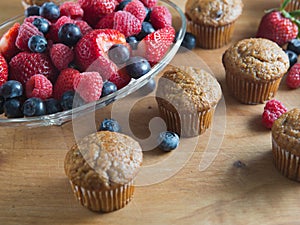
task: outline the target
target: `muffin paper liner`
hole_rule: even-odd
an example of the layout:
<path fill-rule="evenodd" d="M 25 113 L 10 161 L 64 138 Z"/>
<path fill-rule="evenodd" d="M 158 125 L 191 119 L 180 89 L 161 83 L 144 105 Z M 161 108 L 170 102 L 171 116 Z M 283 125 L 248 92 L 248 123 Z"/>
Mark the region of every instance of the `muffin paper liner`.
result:
<path fill-rule="evenodd" d="M 240 101 L 245 104 L 256 104 L 263 103 L 268 100 L 274 97 L 278 89 L 281 79 L 281 77 L 275 80 L 267 82 L 251 81 L 247 80 L 242 77 L 226 72 L 226 82 L 229 89 L 234 96 Z"/>
<path fill-rule="evenodd" d="M 229 43 L 231 39 L 234 28 L 235 21 L 226 25 L 217 27 L 201 25 L 196 24 L 191 21 L 187 20 L 187 30 L 197 37 L 197 46 L 207 49 L 212 49 L 219 48 Z"/>
<path fill-rule="evenodd" d="M 202 134 L 210 127 L 212 120 L 214 114 L 215 108 L 211 108 L 210 110 L 203 111 L 192 113 L 184 113 L 180 114 L 176 111 L 172 111 L 165 107 L 163 103 L 158 102 L 158 106 L 161 117 L 165 120 L 167 127 L 168 130 L 176 133 L 183 137 L 193 137 Z"/>
<path fill-rule="evenodd" d="M 74 184 L 71 180 L 70 183 L 76 198 L 83 206 L 93 211 L 104 212 L 111 212 L 122 208 L 130 202 L 133 196 L 134 190 L 133 182 L 132 181 L 128 183 L 116 188 L 111 190 L 101 191 L 93 191 L 89 190 Z"/>
<path fill-rule="evenodd" d="M 294 11 L 300 9 L 300 1 L 298 0 L 291 0 L 289 4 L 286 6 L 285 10 L 291 12 L 289 11 Z M 282 2 L 285 0 L 280 1 Z"/>
<path fill-rule="evenodd" d="M 272 149 L 275 166 L 281 173 L 281 174 L 290 179 L 296 181 L 300 181 L 300 157 L 295 155 L 288 151 L 280 147 L 272 137 Z"/>

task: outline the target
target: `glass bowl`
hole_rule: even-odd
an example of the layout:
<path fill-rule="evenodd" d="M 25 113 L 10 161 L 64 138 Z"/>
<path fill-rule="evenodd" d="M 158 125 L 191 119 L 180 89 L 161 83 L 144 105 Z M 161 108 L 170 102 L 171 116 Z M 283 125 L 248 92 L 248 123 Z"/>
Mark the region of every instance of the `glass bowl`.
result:
<path fill-rule="evenodd" d="M 41 116 L 34 117 L 14 118 L 7 118 L 3 115 L 0 116 L 0 126 L 25 126 L 32 127 L 47 126 L 56 125 L 58 126 L 75 118 L 82 115 L 104 107 L 118 100 L 123 98 L 139 89 L 145 85 L 150 80 L 156 76 L 159 72 L 163 70 L 166 65 L 170 62 L 177 52 L 180 47 L 186 31 L 186 21 L 185 16 L 181 9 L 177 5 L 172 2 L 168 0 L 159 0 L 157 4 L 166 6 L 170 11 L 172 15 L 172 22 L 176 32 L 178 32 L 176 40 L 167 53 L 160 62 L 153 66 L 151 70 L 146 74 L 140 78 L 132 81 L 126 86 L 118 91 L 113 93 L 98 100 L 98 101 L 89 103 L 73 109 L 53 114 Z M 21 15 L 12 18 L 8 20 L 0 25 L 0 37 L 16 22 L 22 22 L 25 16 Z"/>

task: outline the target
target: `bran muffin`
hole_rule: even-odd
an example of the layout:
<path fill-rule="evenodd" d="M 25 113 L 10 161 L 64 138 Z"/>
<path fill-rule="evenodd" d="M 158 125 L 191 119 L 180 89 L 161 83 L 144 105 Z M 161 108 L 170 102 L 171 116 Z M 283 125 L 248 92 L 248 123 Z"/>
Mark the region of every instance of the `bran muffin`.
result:
<path fill-rule="evenodd" d="M 130 137 L 120 133 L 107 131 L 101 131 L 88 135 L 82 139 L 70 149 L 65 158 L 64 168 L 76 198 L 82 205 L 93 211 L 110 212 L 124 207 L 132 199 L 134 191 L 133 181 L 139 171 L 142 161 L 142 150 L 139 144 Z"/>
<path fill-rule="evenodd" d="M 187 30 L 193 34 L 197 37 L 197 45 L 202 48 L 211 49 L 219 48 L 230 42 L 233 32 L 235 23 L 238 18 L 242 12 L 243 4 L 241 0 L 187 0 L 185 7 L 185 12 L 187 19 Z"/>
<path fill-rule="evenodd" d="M 272 149 L 275 166 L 282 174 L 290 179 L 297 181 L 300 181 L 300 135 L 300 109 L 296 108 L 284 114 L 275 121 L 272 127 Z"/>
<path fill-rule="evenodd" d="M 226 73 L 226 81 L 228 88 L 236 99 L 245 104 L 254 104 L 263 103 L 275 96 L 282 78 L 284 74 L 288 71 L 289 65 L 289 60 L 287 55 L 276 43 L 266 39 L 260 38 L 252 38 L 248 39 L 245 39 L 238 42 L 225 51 L 222 60 Z"/>
<path fill-rule="evenodd" d="M 175 132 L 180 135 L 186 137 L 192 137 L 203 133 L 210 127 L 216 106 L 221 97 L 222 93 L 220 85 L 212 75 L 205 71 L 197 68 L 189 67 L 185 67 L 171 67 L 167 69 L 159 80 L 156 93 L 156 99 L 161 117 L 165 120 L 168 130 Z"/>

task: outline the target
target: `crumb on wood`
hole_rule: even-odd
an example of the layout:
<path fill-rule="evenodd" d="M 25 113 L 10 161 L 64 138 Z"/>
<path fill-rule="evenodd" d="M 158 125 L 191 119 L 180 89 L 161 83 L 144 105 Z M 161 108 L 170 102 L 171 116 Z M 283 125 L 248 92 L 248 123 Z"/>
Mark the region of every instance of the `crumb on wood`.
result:
<path fill-rule="evenodd" d="M 233 164 L 234 167 L 238 168 L 242 168 L 246 167 L 246 164 L 239 160 L 237 162 L 236 160 Z"/>

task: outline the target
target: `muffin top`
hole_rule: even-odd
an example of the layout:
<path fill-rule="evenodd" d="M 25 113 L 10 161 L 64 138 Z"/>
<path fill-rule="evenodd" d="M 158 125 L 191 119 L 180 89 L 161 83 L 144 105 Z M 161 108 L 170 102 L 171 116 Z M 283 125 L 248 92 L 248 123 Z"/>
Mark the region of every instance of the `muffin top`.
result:
<path fill-rule="evenodd" d="M 227 72 L 233 75 L 243 76 L 247 79 L 265 81 L 269 81 L 277 79 L 283 76 L 287 71 L 289 67 L 289 60 L 287 54 L 274 42 L 266 39 L 260 38 L 251 38 L 249 39 L 245 39 L 238 42 L 225 51 L 222 61 L 226 71 Z"/>
<path fill-rule="evenodd" d="M 211 108 L 217 104 L 221 97 L 221 88 L 219 84 L 216 79 L 212 75 L 205 71 L 201 69 L 190 67 L 174 67 L 172 66 L 166 70 L 162 76 L 159 80 L 158 85 L 156 96 L 165 100 L 174 106 L 176 109 L 186 111 L 184 110 L 191 111 L 195 110 L 200 111 L 207 110 Z"/>
<path fill-rule="evenodd" d="M 241 0 L 187 0 L 185 7 L 185 10 L 187 18 L 197 24 L 201 24 L 209 26 L 220 26 L 228 24 L 234 21 L 241 15 L 242 11 L 243 4 Z"/>
<path fill-rule="evenodd" d="M 129 136 L 119 133 L 107 131 L 102 131 L 88 135 L 76 143 L 78 144 L 73 145 L 66 155 L 64 164 L 65 172 L 68 177 L 74 184 L 90 190 L 106 190 L 123 185 L 133 180 L 137 174 L 142 163 L 142 150 L 139 144 Z"/>
<path fill-rule="evenodd" d="M 284 114 L 275 121 L 272 127 L 272 136 L 273 138 L 280 147 L 298 156 L 300 156 L 300 109 L 296 108 Z"/>

